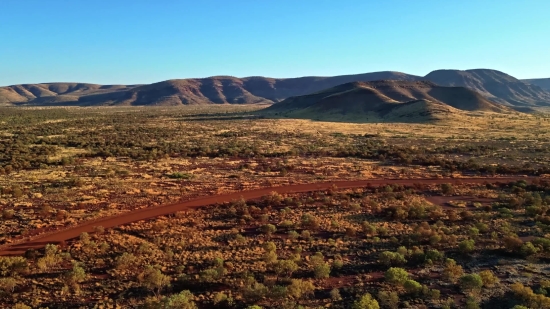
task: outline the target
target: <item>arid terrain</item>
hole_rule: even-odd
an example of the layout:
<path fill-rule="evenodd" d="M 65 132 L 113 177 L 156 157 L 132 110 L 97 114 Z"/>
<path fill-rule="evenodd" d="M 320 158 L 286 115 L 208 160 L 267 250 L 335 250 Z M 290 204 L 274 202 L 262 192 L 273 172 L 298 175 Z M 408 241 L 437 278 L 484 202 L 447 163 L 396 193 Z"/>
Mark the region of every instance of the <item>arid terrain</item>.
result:
<path fill-rule="evenodd" d="M 2 215 L 0 234 L 0 307 L 37 308 L 370 308 L 357 306 L 376 302 L 380 308 L 511 308 L 518 304 L 531 308 L 548 308 L 548 275 L 550 184 L 550 115 L 466 109 L 449 117 L 410 122 L 349 123 L 266 117 L 262 105 L 210 105 L 181 107 L 1 108 L 0 113 L 0 204 Z M 491 102 L 478 97 L 479 106 L 493 106 Z"/>

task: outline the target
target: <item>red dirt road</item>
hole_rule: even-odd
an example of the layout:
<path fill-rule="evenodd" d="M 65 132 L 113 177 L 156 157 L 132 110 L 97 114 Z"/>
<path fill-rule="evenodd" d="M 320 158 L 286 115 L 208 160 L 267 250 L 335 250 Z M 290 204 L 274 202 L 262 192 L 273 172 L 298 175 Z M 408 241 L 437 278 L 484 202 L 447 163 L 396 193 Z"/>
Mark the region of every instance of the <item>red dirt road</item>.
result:
<path fill-rule="evenodd" d="M 240 198 L 249 199 L 253 199 L 260 198 L 274 191 L 281 194 L 306 192 L 331 189 L 334 186 L 341 189 L 359 188 L 369 186 L 379 186 L 391 184 L 409 185 L 418 184 L 438 184 L 449 183 L 453 184 L 462 183 L 475 183 L 479 184 L 488 183 L 507 182 L 519 180 L 533 180 L 537 177 L 506 177 L 496 178 L 448 178 L 426 179 L 377 179 L 350 181 L 336 181 L 320 183 L 306 184 L 300 184 L 277 187 L 273 187 L 205 197 L 195 199 L 157 207 L 142 209 L 127 213 L 95 220 L 40 236 L 40 235 L 31 240 L 2 248 L 0 252 L 0 256 L 15 255 L 20 255 L 29 249 L 38 249 L 42 248 L 47 244 L 57 244 L 77 237 L 84 232 L 92 233 L 95 226 L 102 226 L 105 228 L 110 228 L 142 220 L 154 218 L 159 216 L 171 214 L 176 212 L 219 203 L 229 202 Z"/>

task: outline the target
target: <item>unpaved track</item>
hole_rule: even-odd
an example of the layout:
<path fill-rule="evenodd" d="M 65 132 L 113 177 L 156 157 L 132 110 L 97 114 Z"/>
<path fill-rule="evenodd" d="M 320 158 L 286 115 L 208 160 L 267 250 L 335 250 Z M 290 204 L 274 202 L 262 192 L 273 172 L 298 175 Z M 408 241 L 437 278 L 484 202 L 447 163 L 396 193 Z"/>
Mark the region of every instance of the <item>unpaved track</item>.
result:
<path fill-rule="evenodd" d="M 292 193 L 306 192 L 329 189 L 335 186 L 341 189 L 347 189 L 364 187 L 369 185 L 374 186 L 379 186 L 391 184 L 409 185 L 418 184 L 438 184 L 449 183 L 453 184 L 462 183 L 476 183 L 480 184 L 485 183 L 508 182 L 524 179 L 522 180 L 530 181 L 537 177 L 496 177 L 494 178 L 448 178 L 426 179 L 377 179 L 350 181 L 336 181 L 308 184 L 300 184 L 277 187 L 272 187 L 247 191 L 203 197 L 167 205 L 142 209 L 110 217 L 95 220 L 40 236 L 26 242 L 15 244 L 0 251 L 0 256 L 11 255 L 20 255 L 29 249 L 39 249 L 43 247 L 47 244 L 57 244 L 70 239 L 78 237 L 83 232 L 93 232 L 94 226 L 102 226 L 105 228 L 110 228 L 142 220 L 154 218 L 159 216 L 171 214 L 176 212 L 214 204 L 228 202 L 238 199 L 243 198 L 248 200 L 262 197 L 274 191 L 281 194 Z"/>

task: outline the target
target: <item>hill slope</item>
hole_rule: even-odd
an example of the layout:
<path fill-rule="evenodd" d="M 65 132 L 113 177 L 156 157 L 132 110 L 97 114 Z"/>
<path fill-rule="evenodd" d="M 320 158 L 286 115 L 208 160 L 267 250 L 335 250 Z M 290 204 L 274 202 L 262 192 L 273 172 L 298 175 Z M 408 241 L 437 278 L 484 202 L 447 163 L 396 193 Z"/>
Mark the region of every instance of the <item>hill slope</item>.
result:
<path fill-rule="evenodd" d="M 536 85 L 527 84 L 509 75 L 499 71 L 486 69 L 464 70 L 437 70 L 430 73 L 423 78 L 442 86 L 460 86 L 468 88 L 481 94 L 492 101 L 506 105 L 513 106 L 550 106 L 550 92 L 545 91 Z"/>
<path fill-rule="evenodd" d="M 527 79 L 521 80 L 524 82 L 528 84 L 535 85 L 541 88 L 546 91 L 550 91 L 550 78 L 543 78 L 539 79 Z"/>
<path fill-rule="evenodd" d="M 341 85 L 308 95 L 291 97 L 264 110 L 267 115 L 275 115 L 322 120 L 337 120 L 360 121 L 378 120 L 393 121 L 411 121 L 418 122 L 442 119 L 469 111 L 512 112 L 509 108 L 492 102 L 475 92 L 463 87 L 443 87 L 427 81 L 385 81 L 363 82 L 354 82 Z"/>

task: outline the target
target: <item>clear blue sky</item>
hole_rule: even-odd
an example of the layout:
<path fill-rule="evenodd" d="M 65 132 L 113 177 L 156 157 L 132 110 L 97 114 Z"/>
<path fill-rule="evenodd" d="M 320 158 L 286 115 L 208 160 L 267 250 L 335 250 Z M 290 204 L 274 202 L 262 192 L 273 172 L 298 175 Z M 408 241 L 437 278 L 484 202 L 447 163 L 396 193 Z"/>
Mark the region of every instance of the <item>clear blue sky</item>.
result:
<path fill-rule="evenodd" d="M 444 68 L 454 69 L 489 68 L 503 71 L 519 78 L 550 77 L 550 0 L 511 1 L 501 0 L 413 0 L 209 0 L 178 1 L 174 0 L 0 0 L 0 85 L 62 81 L 72 81 L 108 84 L 147 83 L 176 78 L 203 77 L 215 75 L 289 77 L 309 75 L 336 75 L 388 70 L 424 75 L 432 70 Z"/>

